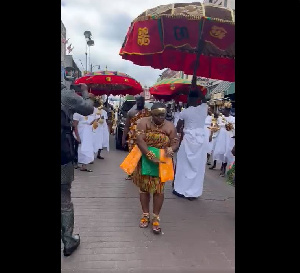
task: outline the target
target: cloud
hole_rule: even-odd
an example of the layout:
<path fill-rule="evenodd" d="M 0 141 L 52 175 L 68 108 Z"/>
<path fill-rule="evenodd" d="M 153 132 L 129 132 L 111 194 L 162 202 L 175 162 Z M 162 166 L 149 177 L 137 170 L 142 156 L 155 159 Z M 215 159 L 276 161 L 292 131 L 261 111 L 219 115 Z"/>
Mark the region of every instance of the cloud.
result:
<path fill-rule="evenodd" d="M 109 70 L 115 70 L 129 74 L 143 85 L 150 86 L 154 84 L 161 73 L 161 70 L 135 65 L 129 61 L 123 60 L 119 54 L 120 49 L 128 29 L 132 20 L 147 9 L 160 5 L 169 4 L 173 2 L 172 0 L 109 0 L 63 0 L 61 4 L 61 11 L 62 21 L 65 25 L 67 38 L 70 38 L 69 42 L 75 47 L 72 53 L 74 60 L 80 69 L 85 70 L 86 66 L 86 42 L 83 33 L 87 30 L 91 31 L 95 46 L 90 48 L 90 62 L 94 65 L 100 65 L 103 70 L 107 64 Z M 193 2 L 191 1 L 181 0 L 180 2 Z"/>

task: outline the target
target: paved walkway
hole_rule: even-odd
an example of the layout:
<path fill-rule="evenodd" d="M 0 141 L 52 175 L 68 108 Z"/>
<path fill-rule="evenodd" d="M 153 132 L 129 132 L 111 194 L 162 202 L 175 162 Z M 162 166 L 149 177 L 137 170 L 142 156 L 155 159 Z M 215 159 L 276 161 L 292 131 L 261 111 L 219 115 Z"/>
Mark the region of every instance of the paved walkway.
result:
<path fill-rule="evenodd" d="M 203 273 L 234 272 L 235 265 L 235 188 L 226 184 L 225 179 L 218 176 L 219 171 L 207 170 L 204 185 L 204 193 L 200 199 L 193 202 L 173 196 L 170 182 L 166 187 L 165 194 L 165 201 L 161 214 L 161 226 L 164 234 L 158 236 L 151 233 L 151 228 L 141 230 L 138 226 L 141 211 L 138 190 L 132 182 L 124 180 L 126 176 L 119 167 L 127 152 L 113 150 L 108 153 L 103 151 L 104 160 L 96 160 L 95 164 L 91 166 L 93 173 L 86 173 L 75 170 L 76 177 L 72 189 L 72 194 L 75 211 L 75 232 L 81 234 L 81 245 L 71 257 L 61 257 L 61 264 L 62 272 L 92 273 L 97 272 L 105 273 L 114 272 L 132 272 L 136 273 L 149 272 L 199 272 Z"/>

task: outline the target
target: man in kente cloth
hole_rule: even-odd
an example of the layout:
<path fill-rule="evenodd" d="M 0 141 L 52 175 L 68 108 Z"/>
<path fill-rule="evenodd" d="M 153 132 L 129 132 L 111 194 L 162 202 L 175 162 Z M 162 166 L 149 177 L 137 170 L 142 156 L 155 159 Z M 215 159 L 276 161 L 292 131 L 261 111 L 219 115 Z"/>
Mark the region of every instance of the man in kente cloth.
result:
<path fill-rule="evenodd" d="M 133 107 L 133 109 L 129 110 L 127 116 L 123 133 L 122 140 L 122 146 L 125 148 L 127 135 L 128 135 L 128 143 L 129 153 L 135 145 L 136 143 L 136 128 L 138 120 L 145 117 L 149 117 L 152 113 L 146 108 L 145 107 L 145 98 L 142 96 L 137 96 L 136 99 L 136 107 Z M 126 179 L 126 180 L 130 180 L 132 179 L 131 175 L 129 175 Z"/>

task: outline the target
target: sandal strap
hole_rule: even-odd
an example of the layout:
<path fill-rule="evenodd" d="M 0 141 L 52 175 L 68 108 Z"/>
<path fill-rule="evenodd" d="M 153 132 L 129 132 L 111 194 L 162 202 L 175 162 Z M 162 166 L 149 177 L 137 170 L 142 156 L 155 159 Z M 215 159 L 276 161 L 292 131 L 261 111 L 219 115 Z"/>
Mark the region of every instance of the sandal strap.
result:
<path fill-rule="evenodd" d="M 150 214 L 148 213 L 143 213 L 140 220 L 142 222 L 147 222 L 145 221 L 149 222 L 150 218 Z"/>
<path fill-rule="evenodd" d="M 140 223 L 148 223 L 150 220 L 150 214 L 148 213 L 143 213 L 141 219 L 140 218 Z"/>
<path fill-rule="evenodd" d="M 153 213 L 153 221 L 158 221 L 159 223 L 160 219 L 159 215 L 157 215 Z"/>
<path fill-rule="evenodd" d="M 152 223 L 152 225 L 153 231 L 161 233 L 159 232 L 161 232 L 160 223 L 160 219 L 159 215 L 153 214 Z"/>

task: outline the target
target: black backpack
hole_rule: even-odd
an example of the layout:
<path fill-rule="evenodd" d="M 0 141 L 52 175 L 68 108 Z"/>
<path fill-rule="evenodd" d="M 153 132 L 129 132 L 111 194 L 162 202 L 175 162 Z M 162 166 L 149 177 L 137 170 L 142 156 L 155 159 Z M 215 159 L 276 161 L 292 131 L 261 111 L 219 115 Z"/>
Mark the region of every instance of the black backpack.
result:
<path fill-rule="evenodd" d="M 68 111 L 62 104 L 61 109 L 61 165 L 64 165 L 69 163 L 73 161 L 74 159 L 75 154 L 74 149 L 74 138 L 72 132 L 72 126 L 71 121 L 72 123 L 71 117 L 70 119 Z"/>

